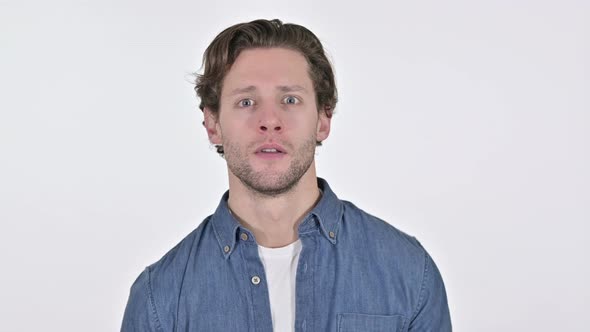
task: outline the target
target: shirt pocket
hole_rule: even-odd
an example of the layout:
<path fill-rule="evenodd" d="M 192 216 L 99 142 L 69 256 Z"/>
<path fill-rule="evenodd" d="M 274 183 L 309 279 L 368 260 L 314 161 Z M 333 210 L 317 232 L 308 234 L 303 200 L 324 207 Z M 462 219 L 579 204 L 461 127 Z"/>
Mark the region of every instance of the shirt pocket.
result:
<path fill-rule="evenodd" d="M 338 332 L 402 332 L 404 327 L 404 315 L 374 315 L 354 313 L 342 313 L 337 315 L 337 320 Z"/>

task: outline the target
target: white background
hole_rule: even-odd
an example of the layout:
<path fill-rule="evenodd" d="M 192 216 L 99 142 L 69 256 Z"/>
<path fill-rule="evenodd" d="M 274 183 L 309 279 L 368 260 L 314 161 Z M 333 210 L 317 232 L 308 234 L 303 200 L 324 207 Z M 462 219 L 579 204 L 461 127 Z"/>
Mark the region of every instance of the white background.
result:
<path fill-rule="evenodd" d="M 445 279 L 455 331 L 588 331 L 590 302 L 589 232 L 590 210 L 590 51 L 590 6 L 588 1 L 406 1 L 346 3 L 342 1 L 238 1 L 193 1 L 179 2 L 149 1 L 0 1 L 0 263 L 0 318 L 2 331 L 118 331 L 131 284 L 146 265 L 154 262 L 213 212 L 228 183 L 225 165 L 208 144 L 190 75 L 199 70 L 203 50 L 219 31 L 233 24 L 259 18 L 278 18 L 307 26 L 321 38 L 335 66 L 340 98 L 331 136 L 318 153 L 318 171 L 340 196 L 417 237 L 434 257 Z"/>

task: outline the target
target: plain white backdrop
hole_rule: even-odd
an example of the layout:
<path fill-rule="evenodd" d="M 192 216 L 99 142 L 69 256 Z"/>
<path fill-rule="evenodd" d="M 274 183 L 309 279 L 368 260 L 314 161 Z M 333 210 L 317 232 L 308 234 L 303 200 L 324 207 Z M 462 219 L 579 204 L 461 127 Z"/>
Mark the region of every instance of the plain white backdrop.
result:
<path fill-rule="evenodd" d="M 191 81 L 200 67 L 202 53 L 216 34 L 230 25 L 259 18 L 278 18 L 307 26 L 321 38 L 335 66 L 340 98 L 330 139 L 317 151 L 318 174 L 328 180 L 337 194 L 418 238 L 436 260 L 446 283 L 455 331 L 587 331 L 590 324 L 590 233 L 590 4 L 586 1 L 367 1 L 347 3 L 343 1 L 15 1 L 0 0 L 0 319 L 3 331 L 118 331 L 131 284 L 146 265 L 156 261 L 213 212 L 227 185 L 225 162 L 209 146 Z"/>

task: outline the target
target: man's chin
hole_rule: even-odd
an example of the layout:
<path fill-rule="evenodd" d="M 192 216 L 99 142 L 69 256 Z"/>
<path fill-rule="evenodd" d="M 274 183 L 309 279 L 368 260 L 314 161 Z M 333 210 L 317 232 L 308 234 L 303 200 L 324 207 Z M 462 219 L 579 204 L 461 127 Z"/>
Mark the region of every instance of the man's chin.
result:
<path fill-rule="evenodd" d="M 299 181 L 299 179 L 289 179 L 283 176 L 275 174 L 263 174 L 265 175 L 258 176 L 254 179 L 241 179 L 241 182 L 251 191 L 257 194 L 265 196 L 276 196 L 287 193 L 294 188 Z"/>

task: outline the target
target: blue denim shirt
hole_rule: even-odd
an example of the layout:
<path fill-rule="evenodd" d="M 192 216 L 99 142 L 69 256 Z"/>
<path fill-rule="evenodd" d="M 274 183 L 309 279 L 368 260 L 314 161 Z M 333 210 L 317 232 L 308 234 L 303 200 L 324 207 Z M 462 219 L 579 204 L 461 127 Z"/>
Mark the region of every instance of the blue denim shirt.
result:
<path fill-rule="evenodd" d="M 324 191 L 320 201 L 298 226 L 302 247 L 296 273 L 296 298 L 295 331 L 434 331 L 439 332 L 452 331 L 445 289 L 441 276 L 433 261 L 417 240 L 379 219 L 368 214 L 349 202 L 338 199 L 325 180 L 318 178 L 318 186 Z M 122 331 L 253 331 L 272 332 L 271 312 L 264 268 L 258 256 L 258 248 L 253 234 L 230 215 L 227 203 L 229 192 L 225 192 L 214 214 L 205 219 L 202 224 L 157 262 L 144 270 L 132 286 L 122 325 Z"/>

